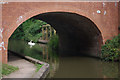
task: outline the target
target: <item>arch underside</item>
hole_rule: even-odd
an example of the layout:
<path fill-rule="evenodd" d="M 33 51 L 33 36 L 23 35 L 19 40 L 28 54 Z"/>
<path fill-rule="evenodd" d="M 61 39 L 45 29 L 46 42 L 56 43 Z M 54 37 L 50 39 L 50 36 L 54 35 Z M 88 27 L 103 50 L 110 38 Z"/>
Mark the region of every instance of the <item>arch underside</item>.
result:
<path fill-rule="evenodd" d="M 74 13 L 60 12 L 51 12 L 47 13 L 44 13 L 33 17 L 33 18 L 42 20 L 46 22 L 51 25 L 54 29 L 56 29 L 57 32 L 59 36 L 59 42 L 60 54 L 69 54 L 74 55 L 79 54 L 98 57 L 100 53 L 100 49 L 102 42 L 102 38 L 101 33 L 98 29 L 96 25 L 89 19 L 85 17 Z"/>

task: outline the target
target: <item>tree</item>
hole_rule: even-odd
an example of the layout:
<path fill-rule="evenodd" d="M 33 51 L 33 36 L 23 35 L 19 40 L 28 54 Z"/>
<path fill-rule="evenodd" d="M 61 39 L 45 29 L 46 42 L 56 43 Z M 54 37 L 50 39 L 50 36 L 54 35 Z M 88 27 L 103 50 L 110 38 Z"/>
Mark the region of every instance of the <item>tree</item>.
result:
<path fill-rule="evenodd" d="M 11 39 L 20 39 L 28 41 L 32 40 L 33 42 L 37 42 L 38 40 L 42 35 L 41 29 L 43 25 L 46 25 L 47 23 L 40 20 L 32 19 L 28 19 L 28 20 L 22 23 L 14 32 L 11 37 Z"/>

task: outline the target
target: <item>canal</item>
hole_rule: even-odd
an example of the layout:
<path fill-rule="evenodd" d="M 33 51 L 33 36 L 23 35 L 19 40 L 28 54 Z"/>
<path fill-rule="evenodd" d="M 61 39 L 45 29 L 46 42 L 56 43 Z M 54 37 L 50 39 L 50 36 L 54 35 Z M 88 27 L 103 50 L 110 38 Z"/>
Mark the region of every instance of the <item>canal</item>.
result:
<path fill-rule="evenodd" d="M 43 44 L 37 44 L 37 42 L 35 46 L 29 46 L 27 42 L 19 40 L 9 40 L 9 42 L 8 49 L 17 53 L 32 57 L 42 61 L 46 62 L 50 64 L 50 71 L 47 77 L 48 78 L 118 78 L 119 70 L 118 66 L 118 62 L 105 62 L 100 60 L 96 58 L 89 57 L 83 56 L 77 56 L 79 55 L 73 56 L 60 56 L 57 51 L 51 51 L 53 50 L 49 49 L 47 45 Z"/>

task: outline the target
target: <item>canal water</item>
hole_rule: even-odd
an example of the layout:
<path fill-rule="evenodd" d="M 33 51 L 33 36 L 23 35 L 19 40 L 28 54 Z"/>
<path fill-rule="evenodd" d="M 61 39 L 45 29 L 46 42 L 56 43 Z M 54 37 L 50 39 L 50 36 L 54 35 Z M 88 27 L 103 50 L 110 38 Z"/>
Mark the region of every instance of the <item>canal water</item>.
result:
<path fill-rule="evenodd" d="M 53 51 L 50 49 L 49 49 L 47 45 L 43 44 L 37 44 L 34 46 L 29 46 L 27 42 L 19 40 L 9 40 L 9 42 L 8 49 L 15 52 L 20 53 L 18 54 L 23 54 L 27 56 L 30 56 L 39 60 L 46 62 L 50 64 L 50 71 L 48 76 L 46 77 L 49 78 L 118 78 L 120 73 L 119 70 L 118 66 L 118 62 L 105 62 L 98 59 L 89 57 L 81 56 L 59 56 L 60 52 L 59 55 L 57 52 Z"/>

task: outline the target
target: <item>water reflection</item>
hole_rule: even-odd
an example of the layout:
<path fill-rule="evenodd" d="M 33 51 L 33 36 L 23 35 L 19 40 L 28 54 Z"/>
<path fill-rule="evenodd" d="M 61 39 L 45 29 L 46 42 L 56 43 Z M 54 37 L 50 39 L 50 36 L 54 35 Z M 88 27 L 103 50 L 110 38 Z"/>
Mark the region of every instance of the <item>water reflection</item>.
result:
<path fill-rule="evenodd" d="M 31 47 L 30 49 L 30 46 L 26 43 L 28 42 L 17 40 L 9 40 L 9 42 L 8 49 L 18 53 L 33 57 L 34 58 L 38 59 L 42 61 L 44 61 L 50 64 L 50 72 L 48 76 L 48 78 L 117 78 L 119 73 L 118 67 L 118 63 L 116 62 L 104 62 L 97 59 L 88 57 L 80 56 L 62 57 L 57 55 L 56 51 L 51 51 L 53 50 L 49 49 L 47 45 L 41 44 L 36 44 L 36 45 Z"/>
<path fill-rule="evenodd" d="M 118 76 L 118 63 L 112 63 L 112 62 L 110 63 L 102 62 L 99 60 L 94 59 L 87 57 L 61 57 L 59 60 L 59 69 L 57 70 L 55 75 L 54 78 L 62 78 L 60 77 L 65 78 L 69 78 L 67 77 L 72 78 L 117 78 Z"/>
<path fill-rule="evenodd" d="M 119 71 L 118 64 L 119 63 L 109 62 L 101 62 L 102 67 L 101 65 L 102 69 L 102 73 L 104 76 L 102 77 L 108 78 L 112 78 L 116 77 L 117 79 Z"/>

